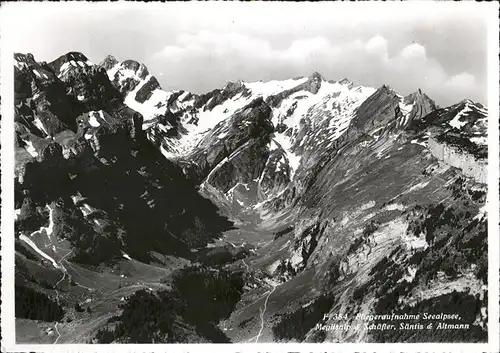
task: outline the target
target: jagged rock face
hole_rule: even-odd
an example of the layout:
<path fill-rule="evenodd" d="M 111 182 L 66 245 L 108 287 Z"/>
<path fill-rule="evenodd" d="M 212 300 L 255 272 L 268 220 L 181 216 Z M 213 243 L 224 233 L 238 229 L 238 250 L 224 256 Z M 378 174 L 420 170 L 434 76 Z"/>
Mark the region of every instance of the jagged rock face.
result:
<path fill-rule="evenodd" d="M 396 133 L 408 127 L 414 121 L 418 121 L 438 108 L 435 103 L 426 95 L 419 90 L 405 97 L 398 94 L 389 87 L 384 85 L 380 88 L 360 106 L 357 110 L 353 125 L 357 132 L 361 134 L 367 134 L 376 138 L 383 134 L 390 133 Z"/>
<path fill-rule="evenodd" d="M 417 133 L 427 129 L 434 133 L 450 131 L 460 134 L 476 143 L 484 145 L 487 131 L 487 110 L 480 104 L 467 100 L 461 102 L 446 108 L 438 109 L 427 115 L 419 121 L 415 121 L 409 128 Z"/>
<path fill-rule="evenodd" d="M 191 156 L 192 161 L 196 164 L 205 166 L 200 172 L 199 179 L 215 186 L 225 193 L 231 188 L 239 183 L 247 184 L 259 178 L 264 169 L 269 156 L 268 146 L 274 129 L 271 119 L 271 109 L 261 98 L 257 98 L 232 116 L 229 120 L 222 122 L 208 135 L 202 139 Z M 225 138 L 217 140 L 214 144 L 215 136 L 224 134 Z"/>
<path fill-rule="evenodd" d="M 150 77 L 148 81 L 137 91 L 135 98 L 139 103 L 143 103 L 151 97 L 155 89 L 160 88 L 160 86 L 156 78 L 154 77 Z"/>
<path fill-rule="evenodd" d="M 136 73 L 137 75 L 140 79 L 144 79 L 149 75 L 149 71 L 148 70 L 145 66 L 144 64 L 141 64 L 134 60 L 125 60 L 122 64 L 123 67 Z"/>
<path fill-rule="evenodd" d="M 260 187 L 266 195 L 276 194 L 286 188 L 290 182 L 292 170 L 287 162 L 286 164 L 286 154 L 280 149 L 271 149 L 263 171 L 260 176 Z"/>
<path fill-rule="evenodd" d="M 70 53 L 62 56 L 53 62 L 49 64 L 57 75 L 67 88 L 67 94 L 95 110 L 104 109 L 112 110 L 112 105 L 118 106 L 124 100 L 119 93 L 110 83 L 107 77 L 106 71 L 102 68 L 91 63 L 83 54 L 77 53 Z"/>
<path fill-rule="evenodd" d="M 24 195 L 28 195 L 39 208 L 49 207 L 55 220 L 54 231 L 61 241 L 68 240 L 74 249 L 75 261 L 95 264 L 111 261 L 123 250 L 147 261 L 151 251 L 189 255 L 189 248 L 204 245 L 230 226 L 230 222 L 216 214 L 215 206 L 199 195 L 178 167 L 168 162 L 146 138 L 142 115 L 123 104 L 123 97 L 111 84 L 103 68 L 92 66 L 81 53 L 69 53 L 48 65 L 36 63 L 31 56 L 17 55 L 16 78 L 22 83 L 17 86 L 18 95 L 16 113 L 16 193 L 21 198 L 15 202 L 23 204 Z M 51 109 L 49 119 L 43 114 L 46 100 L 49 107 L 72 107 L 72 110 Z M 75 99 L 75 95 L 83 91 L 93 99 Z M 74 227 L 73 232 L 59 232 L 58 228 Z M 80 207 L 76 199 L 85 199 L 85 205 Z M 141 71 L 133 62 L 126 65 Z"/>
<path fill-rule="evenodd" d="M 380 127 L 384 127 L 397 118 L 399 113 L 399 100 L 397 94 L 388 87 L 386 86 L 382 86 L 359 107 L 357 111 L 357 114 L 354 126 L 359 129 L 362 133 L 370 131 Z"/>
<path fill-rule="evenodd" d="M 458 168 L 463 172 L 465 176 L 474 178 L 479 183 L 487 184 L 487 162 L 486 158 L 475 158 L 474 154 L 468 152 L 460 149 L 448 143 L 444 139 L 439 142 L 435 138 L 429 137 L 428 144 L 431 154 L 436 158 L 451 166 Z"/>
<path fill-rule="evenodd" d="M 16 83 L 15 88 L 15 121 L 22 123 L 29 128 L 30 132 L 41 137 L 52 136 L 68 128 L 74 130 L 76 129 L 74 115 L 81 111 L 81 105 L 73 99 L 66 95 L 66 87 L 58 78 L 49 65 L 36 63 L 31 54 L 26 55 L 16 54 L 14 77 Z"/>
<path fill-rule="evenodd" d="M 331 314 L 350 313 L 344 323 L 356 324 L 355 320 L 348 318 L 360 314 L 375 314 L 412 312 L 410 306 L 418 305 L 433 311 L 431 301 L 445 301 L 454 296 L 463 300 L 473 298 L 473 302 L 483 309 L 464 315 L 466 321 L 479 327 L 483 327 L 486 288 L 481 268 L 485 266 L 484 258 L 480 259 L 480 249 L 487 247 L 484 236 L 486 221 L 484 213 L 485 185 L 472 179 L 464 180 L 464 168 L 452 168 L 433 157 L 432 137 L 428 141 L 429 147 L 412 133 L 403 130 L 398 136 L 392 131 L 373 139 L 354 134 L 342 147 L 342 152 L 326 161 L 314 176 L 294 207 L 298 215 L 294 220 L 295 229 L 286 233 L 266 252 L 270 255 L 278 251 L 280 264 L 273 274 L 290 291 L 298 285 L 306 287 L 321 283 L 335 302 L 325 310 Z M 357 340 L 385 341 L 400 338 L 366 331 L 340 331 L 327 332 L 321 341 L 347 341 L 354 334 Z M 296 308 L 274 310 L 272 315 L 283 316 L 273 331 L 274 337 L 284 339 L 276 329 L 281 325 L 293 325 L 292 314 L 297 313 L 297 320 L 305 302 L 310 302 L 310 294 L 304 290 Z M 312 324 L 307 334 L 296 332 L 286 339 L 318 340 Z M 476 335 L 469 330 L 462 338 L 467 341 L 484 339 L 484 332 Z M 323 324 L 334 324 L 339 322 L 327 317 L 325 321 L 315 320 Z M 280 247 L 290 242 L 286 255 Z M 478 251 L 475 256 L 469 256 L 469 251 Z M 460 310 L 458 304 L 449 310 Z M 476 250 L 467 248 L 473 243 Z M 450 260 L 446 254 L 454 254 Z M 274 260 L 276 256 L 268 255 Z"/>
<path fill-rule="evenodd" d="M 117 64 L 119 63 L 117 59 L 113 56 L 111 55 L 109 55 L 98 65 L 102 67 L 107 71 L 111 69 Z"/>
<path fill-rule="evenodd" d="M 126 94 L 134 90 L 142 81 L 147 79 L 150 75 L 148 70 L 144 65 L 132 60 L 126 60 L 120 64 L 114 57 L 108 57 L 99 65 L 107 71 L 109 78 L 115 87 L 117 87 L 122 94 Z"/>
<path fill-rule="evenodd" d="M 143 103 L 150 98 L 156 89 L 160 89 L 160 85 L 155 77 L 150 75 L 148 70 L 144 65 L 132 60 L 127 60 L 120 64 L 114 57 L 107 57 L 100 65 L 104 71 L 108 72 L 109 78 L 113 84 L 122 94 L 126 95 L 133 92 L 132 99 L 140 103 Z"/>
<path fill-rule="evenodd" d="M 326 81 L 317 73 L 293 80 L 249 83 L 241 81 L 229 83 L 222 88 L 202 95 L 195 95 L 185 91 L 162 92 L 153 76 L 144 77 L 148 69 L 141 69 L 141 64 L 130 61 L 122 63 L 109 59 L 103 63 L 117 88 L 123 91 L 125 77 L 134 77 L 133 91 L 129 90 L 125 103 L 145 115 L 144 127 L 150 140 L 155 143 L 166 157 L 183 165 L 186 172 L 196 183 L 211 182 L 203 178 L 219 176 L 225 171 L 235 178 L 232 184 L 227 176 L 222 183 L 215 182 L 219 191 L 226 193 L 237 184 L 256 184 L 258 197 L 255 202 L 261 202 L 278 195 L 286 201 L 276 199 L 272 202 L 278 207 L 288 204 L 309 188 L 311 178 L 346 144 L 364 134 L 376 139 L 383 134 L 400 134 L 413 120 L 418 120 L 436 108 L 435 103 L 419 90 L 403 98 L 385 85 L 377 90 L 355 85 L 347 79 L 339 81 Z M 263 138 L 251 144 L 253 151 L 240 154 L 252 160 L 243 161 L 239 158 L 237 167 L 229 161 L 228 166 L 218 166 L 248 135 L 249 131 L 229 127 L 240 116 L 252 116 L 251 109 L 259 109 L 249 104 L 256 98 L 262 98 L 272 113 L 270 120 L 275 129 L 272 133 L 266 132 L 263 136 L 269 136 L 267 149 L 263 147 Z M 260 175 L 248 172 L 241 178 L 242 165 L 249 165 L 247 169 L 260 171 Z M 277 160 L 272 160 L 271 155 L 284 157 Z M 255 162 L 257 150 L 260 156 Z M 275 180 L 277 185 L 272 185 L 271 180 Z M 258 139 L 250 134 L 250 139 Z"/>
<path fill-rule="evenodd" d="M 411 109 L 409 120 L 411 121 L 415 120 L 419 120 L 436 110 L 438 108 L 433 100 L 431 99 L 424 93 L 419 89 L 417 91 L 405 97 L 403 101 L 404 105 L 408 105 L 413 104 L 412 111 Z"/>
<path fill-rule="evenodd" d="M 62 244 L 74 252 L 69 261 L 101 266 L 127 255 L 143 262 L 165 261 L 166 255 L 238 271 L 244 268 L 247 285 L 239 308 L 226 310 L 221 327 L 234 327 L 226 334 L 241 342 L 265 331 L 269 339 L 303 341 L 391 341 L 402 337 L 368 330 L 340 330 L 319 334 L 314 325 L 335 323 L 332 314 L 348 314 L 347 324 L 358 314 L 407 313 L 415 310 L 460 312 L 465 321 L 476 328 L 460 335 L 465 341 L 485 341 L 487 274 L 487 220 L 485 204 L 486 108 L 469 100 L 441 110 L 421 90 L 404 97 L 385 86 L 378 89 L 357 86 L 348 80 L 326 81 L 318 73 L 290 80 L 263 82 L 235 82 L 200 96 L 185 91 L 165 92 L 144 65 L 130 59 L 122 63 L 109 56 L 96 68 L 80 53 L 68 53 L 51 64 L 37 63 L 31 55 L 16 55 L 16 228 L 17 244 L 28 244 L 27 239 L 61 262 L 57 249 Z M 219 242 L 232 223 L 217 213 L 221 211 L 243 224 L 241 241 L 252 241 L 257 250 L 242 246 L 207 247 L 207 243 Z M 272 306 L 246 305 L 264 294 Z M 417 330 L 402 336 L 409 340 L 425 340 Z M 273 317 L 264 327 L 251 321 Z M 432 339 L 444 341 L 447 334 L 435 334 Z M 93 99 L 77 99 L 83 92 Z M 463 311 L 465 301 L 472 311 Z M 154 283 L 164 281 L 155 274 Z M 269 300 L 284 295 L 286 300 Z"/>
<path fill-rule="evenodd" d="M 248 89 L 243 85 L 241 81 L 235 83 L 231 82 L 227 84 L 222 90 L 216 90 L 208 94 L 210 97 L 210 101 L 204 106 L 203 110 L 211 110 L 225 101 L 234 97 L 238 94 L 241 94 L 242 97 L 248 97 L 249 93 Z M 194 103 L 198 105 L 201 103 Z"/>
<path fill-rule="evenodd" d="M 482 105 L 466 100 L 450 107 L 436 110 L 410 126 L 410 131 L 415 134 L 415 140 L 427 146 L 434 157 L 453 167 L 460 169 L 466 176 L 474 178 L 478 183 L 486 183 L 487 177 L 487 158 L 488 154 L 487 143 L 487 112 Z"/>
<path fill-rule="evenodd" d="M 48 64 L 44 63 L 40 64 L 35 62 L 32 56 L 27 56 L 20 54 L 16 54 L 15 82 L 17 83 L 16 120 L 29 128 L 30 133 L 40 137 L 54 137 L 66 130 L 77 131 L 76 117 L 87 110 L 112 110 L 121 105 L 122 98 L 117 90 L 110 84 L 105 71 L 94 66 L 82 53 L 69 53 Z"/>
<path fill-rule="evenodd" d="M 273 107 L 276 107 L 280 105 L 282 101 L 294 93 L 302 91 L 306 91 L 316 95 L 321 87 L 323 79 L 321 75 L 317 72 L 314 72 L 308 77 L 306 81 L 302 83 L 291 89 L 283 91 L 278 94 L 269 96 L 267 99 L 267 103 Z"/>

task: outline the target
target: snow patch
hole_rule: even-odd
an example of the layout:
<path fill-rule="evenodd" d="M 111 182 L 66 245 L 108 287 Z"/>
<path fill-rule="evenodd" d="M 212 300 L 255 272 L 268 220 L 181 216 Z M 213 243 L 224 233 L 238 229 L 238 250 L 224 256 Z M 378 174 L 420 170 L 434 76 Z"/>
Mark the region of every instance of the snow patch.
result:
<path fill-rule="evenodd" d="M 474 220 L 480 220 L 486 217 L 487 215 L 487 206 L 485 205 L 480 208 L 478 213 L 474 218 Z"/>
<path fill-rule="evenodd" d="M 52 263 L 52 265 L 56 268 L 60 268 L 60 267 L 54 259 L 48 255 L 38 248 L 36 244 L 29 238 L 23 234 L 21 234 L 18 238 L 28 244 L 31 248 L 43 257 Z"/>
<path fill-rule="evenodd" d="M 27 68 L 27 64 L 24 62 L 19 61 L 15 60 L 14 63 L 14 64 L 17 68 L 21 70 L 25 68 L 26 66 Z"/>
<path fill-rule="evenodd" d="M 308 77 L 302 77 L 304 78 L 283 80 L 282 81 L 274 80 L 265 82 L 261 81 L 253 82 L 244 82 L 244 85 L 254 94 L 258 96 L 266 97 L 294 88 L 303 83 L 307 81 Z"/>
<path fill-rule="evenodd" d="M 27 140 L 23 140 L 26 144 L 25 148 L 26 150 L 31 156 L 36 157 L 39 155 L 37 151 L 33 145 L 32 141 Z"/>
<path fill-rule="evenodd" d="M 83 204 L 80 208 L 80 209 L 85 217 L 92 213 L 93 209 L 87 204 Z"/>
<path fill-rule="evenodd" d="M 267 272 L 272 275 L 276 270 L 280 264 L 280 260 L 277 260 L 274 262 L 269 266 L 268 265 Z"/>
<path fill-rule="evenodd" d="M 99 116 L 102 121 L 106 121 L 104 117 L 104 114 L 102 110 L 99 110 L 98 112 Z"/>
<path fill-rule="evenodd" d="M 290 259 L 290 263 L 293 268 L 297 268 L 298 265 L 302 263 L 303 259 L 301 255 L 296 252 L 295 251 Z"/>
<path fill-rule="evenodd" d="M 417 144 L 420 145 L 424 147 L 425 147 L 429 146 L 427 145 L 427 141 L 419 141 L 418 139 L 415 139 L 411 140 L 412 145 L 413 144 Z"/>
<path fill-rule="evenodd" d="M 421 249 L 425 251 L 428 247 L 430 245 L 426 242 L 424 233 L 419 235 L 421 236 L 417 237 L 412 235 L 403 234 L 402 237 L 403 242 L 404 242 L 408 249 Z"/>
<path fill-rule="evenodd" d="M 48 133 L 40 119 L 37 117 L 36 117 L 33 122 L 33 123 L 39 130 L 43 132 L 47 135 L 48 135 Z"/>
<path fill-rule="evenodd" d="M 168 159 L 172 159 L 175 158 L 176 154 L 174 153 L 169 152 L 162 146 L 164 145 L 160 145 L 160 151 L 164 156 L 164 157 Z"/>
<path fill-rule="evenodd" d="M 66 63 L 62 64 L 59 71 L 60 71 L 60 75 L 61 75 L 66 72 L 69 68 L 70 67 L 70 63 L 68 62 L 64 62 Z"/>
<path fill-rule="evenodd" d="M 395 211 L 393 210 L 404 211 L 406 209 L 404 205 L 397 203 L 392 203 L 394 204 L 390 204 L 386 206 L 385 206 L 383 210 L 388 211 Z"/>
<path fill-rule="evenodd" d="M 413 282 L 414 279 L 417 271 L 417 268 L 413 266 L 409 266 L 407 269 L 407 273 L 399 280 L 398 279 L 398 283 L 405 281 L 409 283 Z"/>
<path fill-rule="evenodd" d="M 88 119 L 89 124 L 93 127 L 99 127 L 100 125 L 100 124 L 97 120 L 95 116 L 95 111 L 94 113 L 93 111 L 89 113 L 89 121 Z"/>
<path fill-rule="evenodd" d="M 407 190 L 404 194 L 409 193 L 416 190 L 419 190 L 425 187 L 429 184 L 428 180 L 427 182 L 422 182 L 415 185 L 414 185 Z"/>
<path fill-rule="evenodd" d="M 469 105 L 466 105 L 452 120 L 448 122 L 449 125 L 455 128 L 460 129 L 465 125 L 467 124 L 467 121 L 462 121 L 459 119 L 467 113 L 472 112 L 472 110 Z"/>
<path fill-rule="evenodd" d="M 151 97 L 143 103 L 138 102 L 135 97 L 139 89 L 146 83 L 147 83 L 152 76 L 150 75 L 134 89 L 134 91 L 129 92 L 126 97 L 124 103 L 132 109 L 138 111 L 144 117 L 144 121 L 148 121 L 157 117 L 163 115 L 167 112 L 167 102 L 171 95 L 171 93 L 164 91 L 160 89 L 155 89 L 152 93 Z"/>
<path fill-rule="evenodd" d="M 290 170 L 290 180 L 292 180 L 300 164 L 301 156 L 297 155 L 291 151 L 292 147 L 290 139 L 283 133 L 275 133 L 273 141 L 279 144 L 282 148 L 285 153 L 288 163 Z"/>
<path fill-rule="evenodd" d="M 476 136 L 471 138 L 470 137 L 470 141 L 478 145 L 487 146 L 488 142 L 488 141 L 487 137 L 483 136 Z"/>
<path fill-rule="evenodd" d="M 404 104 L 404 99 L 401 95 L 400 97 L 399 107 L 403 117 L 400 119 L 399 124 L 400 126 L 404 126 L 409 122 L 410 114 L 414 106 L 414 103 Z"/>
<path fill-rule="evenodd" d="M 361 212 L 374 207 L 376 204 L 376 202 L 372 200 L 366 203 L 359 207 L 358 212 Z"/>

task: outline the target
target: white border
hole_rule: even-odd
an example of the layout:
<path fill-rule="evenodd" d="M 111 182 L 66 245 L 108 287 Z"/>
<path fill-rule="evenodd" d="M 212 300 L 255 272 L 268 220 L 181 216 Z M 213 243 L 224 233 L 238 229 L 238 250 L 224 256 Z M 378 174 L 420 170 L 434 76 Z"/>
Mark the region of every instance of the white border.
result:
<path fill-rule="evenodd" d="M 498 3 L 453 2 L 364 3 L 319 3 L 295 4 L 299 10 L 301 6 L 318 6 L 319 10 L 336 10 L 340 8 L 358 11 L 379 11 L 382 6 L 384 11 L 410 11 L 427 6 L 431 12 L 438 7 L 442 10 L 448 6 L 466 6 L 481 7 L 488 26 L 488 98 L 489 124 L 488 128 L 489 142 L 488 205 L 489 281 L 489 342 L 485 344 L 435 344 L 429 343 L 407 344 L 402 343 L 392 344 L 304 344 L 225 344 L 125 345 L 37 345 L 15 344 L 14 301 L 13 281 L 14 277 L 14 227 L 12 220 L 14 207 L 13 200 L 14 131 L 13 124 L 13 54 L 8 34 L 24 21 L 21 11 L 14 13 L 14 9 L 24 6 L 53 6 L 89 9 L 90 3 L 31 3 L 3 4 L 0 14 L 1 38 L 1 106 L 2 120 L 1 124 L 2 190 L 1 236 L 2 254 L 2 299 L 1 314 L 2 336 L 2 351 L 14 352 L 41 351 L 80 352 L 113 351 L 159 351 L 186 352 L 190 351 L 249 352 L 265 350 L 271 352 L 306 351 L 310 352 L 331 350 L 340 351 L 400 351 L 413 352 L 428 351 L 499 352 L 499 324 L 499 213 L 499 129 L 498 125 L 499 109 L 499 65 L 498 56 L 499 40 Z M 197 6 L 194 10 L 205 10 L 230 11 L 236 6 L 280 6 L 280 3 L 251 4 L 247 3 L 225 3 L 153 4 L 116 2 L 93 4 L 103 10 L 148 8 L 171 6 Z"/>

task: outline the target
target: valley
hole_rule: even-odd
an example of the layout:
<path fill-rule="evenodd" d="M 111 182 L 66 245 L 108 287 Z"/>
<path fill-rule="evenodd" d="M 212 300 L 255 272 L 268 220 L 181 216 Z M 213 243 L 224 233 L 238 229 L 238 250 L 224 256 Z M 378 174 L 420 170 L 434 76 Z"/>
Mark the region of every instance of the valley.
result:
<path fill-rule="evenodd" d="M 16 288 L 22 288 L 16 296 L 16 340 L 20 343 L 137 343 L 392 342 L 484 342 L 487 338 L 487 187 L 483 168 L 487 163 L 487 108 L 468 99 L 442 109 L 419 89 L 404 97 L 387 86 L 365 87 L 346 80 L 325 80 L 317 71 L 306 77 L 266 82 L 231 82 L 204 95 L 183 91 L 165 92 L 145 66 L 133 60 L 119 61 L 110 55 L 96 66 L 80 53 L 70 52 L 50 63 L 37 62 L 31 54 L 15 54 L 16 104 L 15 124 L 16 144 L 15 202 Z M 459 331 L 438 330 L 427 336 L 416 328 L 402 331 L 372 330 L 355 318 L 373 314 L 412 313 L 420 309 L 439 314 L 460 312 L 460 318 L 447 322 L 465 327 Z M 350 329 L 326 331 L 315 327 L 341 323 Z M 453 154 L 438 151 L 435 141 L 452 150 Z M 385 320 L 378 320 L 373 327 L 385 327 Z M 34 302 L 47 311 L 33 311 Z"/>

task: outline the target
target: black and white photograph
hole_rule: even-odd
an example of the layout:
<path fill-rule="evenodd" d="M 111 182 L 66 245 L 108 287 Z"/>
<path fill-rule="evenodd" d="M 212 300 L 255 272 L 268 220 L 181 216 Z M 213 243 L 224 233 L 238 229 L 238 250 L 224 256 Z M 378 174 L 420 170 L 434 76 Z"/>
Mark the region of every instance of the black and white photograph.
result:
<path fill-rule="evenodd" d="M 208 344 L 228 343 L 266 349 L 264 344 L 282 343 L 296 350 L 333 344 L 449 343 L 449 351 L 466 342 L 469 350 L 495 351 L 499 337 L 498 102 L 498 4 L 472 2 L 328 3 L 245 2 L 163 3 L 38 3 L 8 3 L 0 9 L 2 41 L 2 347 L 24 347 L 40 352 L 56 346 L 78 349 L 119 349 L 120 344 L 196 344 L 192 351 L 210 351 Z"/>

